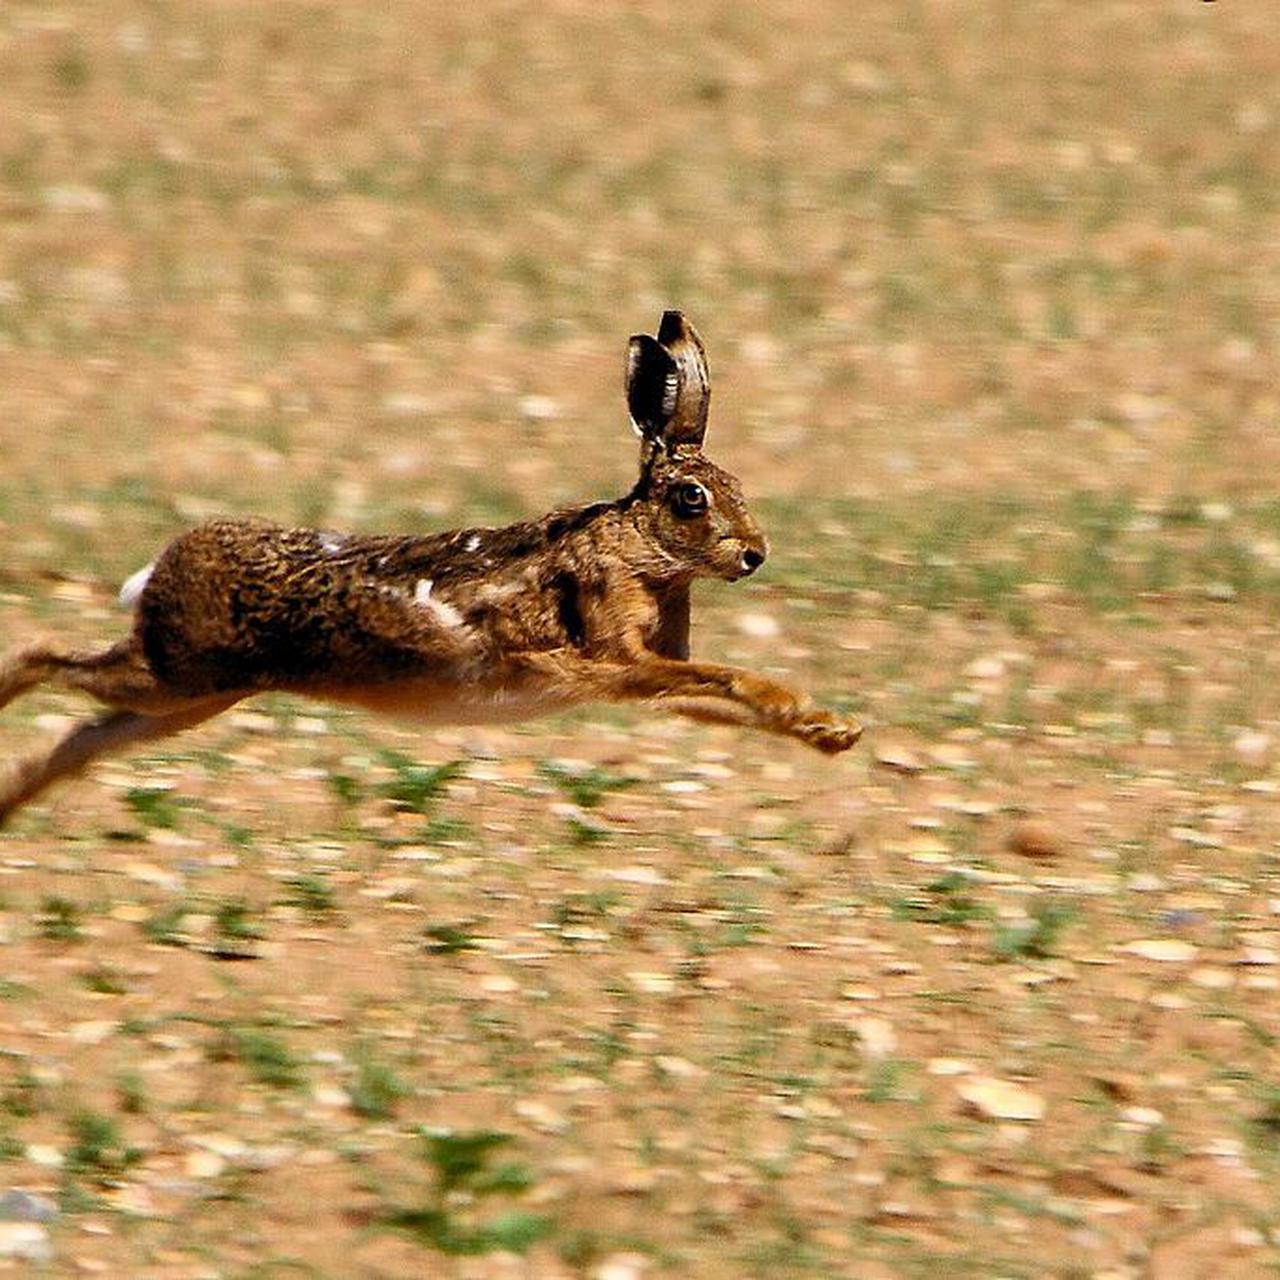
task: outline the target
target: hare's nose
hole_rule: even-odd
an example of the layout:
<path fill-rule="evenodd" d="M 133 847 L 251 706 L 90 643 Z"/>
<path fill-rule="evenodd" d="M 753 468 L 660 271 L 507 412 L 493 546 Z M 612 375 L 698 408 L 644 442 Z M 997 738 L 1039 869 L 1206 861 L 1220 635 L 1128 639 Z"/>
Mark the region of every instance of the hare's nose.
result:
<path fill-rule="evenodd" d="M 756 548 L 747 548 L 742 555 L 742 566 L 745 574 L 751 574 L 762 565 L 766 557 L 764 551 Z"/>

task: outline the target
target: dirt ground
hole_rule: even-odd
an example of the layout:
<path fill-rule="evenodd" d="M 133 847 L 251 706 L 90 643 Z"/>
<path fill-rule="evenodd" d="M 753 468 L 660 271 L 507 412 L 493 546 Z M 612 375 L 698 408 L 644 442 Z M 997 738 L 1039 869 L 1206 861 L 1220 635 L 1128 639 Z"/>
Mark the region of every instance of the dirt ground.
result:
<path fill-rule="evenodd" d="M 169 536 L 214 513 L 366 530 L 497 523 L 626 487 L 636 462 L 620 389 L 625 338 L 679 305 L 706 338 L 716 390 L 707 452 L 741 476 L 774 547 L 752 582 L 698 591 L 695 650 L 785 677 L 868 724 L 865 743 L 833 762 L 765 738 L 607 707 L 508 729 L 423 732 L 289 699 L 262 699 L 151 753 L 109 763 L 18 816 L 0 839 L 0 1198 L 0 1270 L 172 1280 L 301 1276 L 665 1280 L 676 1277 L 1256 1277 L 1280 1270 L 1280 498 L 1280 28 L 1265 3 L 1186 0 L 584 3 L 12 2 L 0 14 L 0 649 L 42 632 L 97 645 L 127 626 L 114 592 Z M 3 713 L 0 756 L 32 750 L 84 707 L 42 691 Z"/>

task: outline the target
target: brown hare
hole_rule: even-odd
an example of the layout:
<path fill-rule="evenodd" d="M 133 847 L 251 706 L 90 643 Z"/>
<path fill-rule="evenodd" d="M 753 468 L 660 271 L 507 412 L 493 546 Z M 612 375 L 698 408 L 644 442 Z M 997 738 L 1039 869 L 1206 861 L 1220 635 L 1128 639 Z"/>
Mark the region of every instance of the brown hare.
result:
<path fill-rule="evenodd" d="M 631 338 L 625 386 L 630 416 L 642 440 L 640 476 L 632 491 L 615 501 L 573 507 L 503 528 L 474 528 L 422 536 L 355 536 L 255 522 L 215 521 L 179 536 L 120 592 L 136 608 L 132 635 L 103 652 L 75 652 L 41 642 L 0 660 L 0 707 L 45 680 L 88 693 L 111 710 L 71 731 L 48 752 L 21 760 L 0 779 L 0 822 L 55 781 L 76 774 L 101 756 L 193 727 L 257 692 L 280 690 L 434 723 L 510 721 L 592 700 L 647 702 L 700 720 L 743 725 L 793 737 L 829 754 L 848 750 L 862 734 L 857 724 L 816 708 L 792 689 L 743 669 L 689 661 L 690 583 L 700 576 L 734 581 L 753 573 L 766 559 L 767 540 L 746 507 L 739 482 L 702 455 L 710 390 L 702 342 L 679 312 L 667 311 L 656 335 Z"/>

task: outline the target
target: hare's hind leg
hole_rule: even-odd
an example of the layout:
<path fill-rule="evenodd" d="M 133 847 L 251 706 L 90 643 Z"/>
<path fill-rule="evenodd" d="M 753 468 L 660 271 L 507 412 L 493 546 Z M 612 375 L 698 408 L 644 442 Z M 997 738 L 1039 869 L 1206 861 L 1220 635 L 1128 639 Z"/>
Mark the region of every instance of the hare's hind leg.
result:
<path fill-rule="evenodd" d="M 55 652 L 47 645 L 31 645 L 0 657 L 0 709 L 19 696 L 51 677 L 54 671 Z"/>
<path fill-rule="evenodd" d="M 74 728 L 48 751 L 21 760 L 0 777 L 0 826 L 15 809 L 34 798 L 54 783 L 82 772 L 95 759 L 181 732 L 213 717 L 239 700 L 239 696 L 224 696 L 192 703 L 183 709 L 157 715 L 146 715 L 131 711 L 114 711 Z"/>
<path fill-rule="evenodd" d="M 39 684 L 50 683 L 85 693 L 108 706 L 157 714 L 180 708 L 191 700 L 181 694 L 165 690 L 151 672 L 136 636 L 131 636 L 106 650 L 89 652 L 69 650 L 51 643 L 37 643 L 19 650 L 0 660 L 0 708 Z"/>

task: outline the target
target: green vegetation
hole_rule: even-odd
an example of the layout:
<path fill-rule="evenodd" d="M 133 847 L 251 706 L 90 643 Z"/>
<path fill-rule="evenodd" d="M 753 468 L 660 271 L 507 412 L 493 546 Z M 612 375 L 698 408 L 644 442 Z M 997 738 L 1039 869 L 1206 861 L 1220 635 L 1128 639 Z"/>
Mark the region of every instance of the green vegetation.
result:
<path fill-rule="evenodd" d="M 387 1225 L 409 1233 L 426 1245 L 449 1255 L 475 1255 L 502 1252 L 523 1253 L 553 1230 L 553 1223 L 546 1216 L 514 1209 L 481 1221 L 455 1207 L 460 1197 L 477 1204 L 496 1196 L 519 1196 L 534 1184 L 533 1174 L 525 1165 L 515 1162 L 492 1164 L 494 1153 L 512 1140 L 509 1134 L 481 1130 L 468 1132 L 424 1131 L 421 1136 L 421 1156 L 432 1171 L 433 1181 L 420 1207 L 386 1209 L 381 1219 Z"/>
<path fill-rule="evenodd" d="M 449 782 L 461 775 L 466 763 L 460 760 L 449 761 L 437 766 L 424 766 L 416 763 L 408 757 L 396 751 L 384 750 L 379 753 L 379 761 L 394 772 L 391 781 L 379 785 L 378 792 L 398 807 L 425 815 L 430 814 L 436 802 Z"/>

